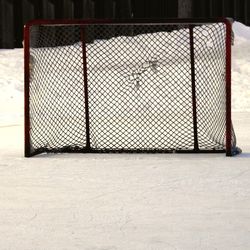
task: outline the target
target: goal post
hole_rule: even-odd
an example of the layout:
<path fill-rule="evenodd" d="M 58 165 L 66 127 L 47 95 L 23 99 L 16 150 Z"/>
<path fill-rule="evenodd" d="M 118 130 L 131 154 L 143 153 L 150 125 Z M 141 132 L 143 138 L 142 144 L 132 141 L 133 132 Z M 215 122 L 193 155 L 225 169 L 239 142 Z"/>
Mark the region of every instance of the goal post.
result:
<path fill-rule="evenodd" d="M 232 25 L 230 19 L 219 19 L 123 20 L 35 20 L 27 23 L 24 29 L 25 113 L 25 157 L 47 152 L 66 152 L 99 153 L 118 152 L 209 153 L 224 152 L 228 157 L 241 152 L 236 145 L 236 139 L 231 120 L 231 35 Z"/>

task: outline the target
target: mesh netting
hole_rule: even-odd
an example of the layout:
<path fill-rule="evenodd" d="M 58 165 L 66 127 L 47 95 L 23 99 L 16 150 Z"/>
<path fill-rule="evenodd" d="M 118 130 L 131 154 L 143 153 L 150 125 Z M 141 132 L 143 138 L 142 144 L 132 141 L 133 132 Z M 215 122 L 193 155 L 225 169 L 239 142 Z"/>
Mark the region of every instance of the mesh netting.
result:
<path fill-rule="evenodd" d="M 99 24 L 77 25 L 40 25 L 31 26 L 30 39 L 30 80 L 29 84 L 30 134 L 31 150 L 35 152 L 50 151 L 58 152 L 63 151 L 144 151 L 175 151 L 202 150 L 225 151 L 226 115 L 226 70 L 226 50 L 225 46 L 226 28 L 224 23 L 216 23 L 193 26 L 193 59 L 190 44 L 190 25 L 158 24 Z M 195 87 L 192 82 L 192 67 L 195 73 Z M 232 146 L 235 147 L 235 136 L 232 132 Z"/>

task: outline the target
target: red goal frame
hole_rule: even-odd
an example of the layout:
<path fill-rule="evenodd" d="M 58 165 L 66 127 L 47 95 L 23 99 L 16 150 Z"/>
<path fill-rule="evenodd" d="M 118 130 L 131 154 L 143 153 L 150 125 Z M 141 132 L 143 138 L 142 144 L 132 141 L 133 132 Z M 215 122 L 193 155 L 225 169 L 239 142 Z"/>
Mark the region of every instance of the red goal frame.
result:
<path fill-rule="evenodd" d="M 196 153 L 225 152 L 227 156 L 232 156 L 240 152 L 238 149 L 232 148 L 232 132 L 231 109 L 231 48 L 232 26 L 232 20 L 227 18 L 214 18 L 212 19 L 160 19 L 156 20 L 146 19 L 135 20 L 137 19 L 121 20 L 93 20 L 95 19 L 87 20 L 73 20 L 69 19 L 55 20 L 34 20 L 27 23 L 24 28 L 24 75 L 25 89 L 24 94 L 25 116 L 25 139 L 24 137 L 25 145 L 25 156 L 28 157 L 41 152 L 32 153 L 30 149 L 31 144 L 30 141 L 30 117 L 29 98 L 30 94 L 29 90 L 30 76 L 29 66 L 30 50 L 30 30 L 31 26 L 36 25 L 79 25 L 83 27 L 90 24 L 144 24 L 148 23 L 159 24 L 161 23 L 166 24 L 188 24 L 190 28 L 191 65 L 195 64 L 192 60 L 193 43 L 192 30 L 193 25 L 215 23 L 219 22 L 225 24 L 226 28 L 226 37 L 225 41 L 226 53 L 226 115 L 226 145 L 225 150 L 220 151 L 202 150 L 199 149 L 197 143 L 194 143 L 194 150 L 183 150 L 179 152 L 192 153 Z M 194 141 L 197 134 L 197 122 L 195 116 L 196 109 L 195 88 L 195 72 L 193 67 L 192 67 L 193 97 L 193 103 L 192 101 L 194 116 Z M 85 76 L 84 81 L 86 108 L 86 123 L 88 124 L 88 101 L 87 80 Z M 85 150 L 80 152 L 102 152 L 91 149 L 89 139 L 88 125 L 87 126 L 87 144 Z M 86 57 L 85 47 L 83 42 L 83 62 Z M 145 151 L 124 150 L 124 152 L 152 152 L 143 150 Z M 86 63 L 83 63 L 83 70 L 86 71 Z M 108 150 L 104 150 L 103 152 L 109 152 Z M 70 150 L 65 150 L 66 152 L 70 152 Z M 113 150 L 109 151 L 113 153 Z M 156 149 L 154 152 L 158 152 Z M 162 150 L 158 151 L 162 153 Z"/>

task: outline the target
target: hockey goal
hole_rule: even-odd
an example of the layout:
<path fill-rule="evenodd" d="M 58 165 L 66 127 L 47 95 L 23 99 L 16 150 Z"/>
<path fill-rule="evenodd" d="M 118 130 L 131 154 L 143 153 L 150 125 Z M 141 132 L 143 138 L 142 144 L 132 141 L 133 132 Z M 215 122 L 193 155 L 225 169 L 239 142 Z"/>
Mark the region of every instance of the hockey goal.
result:
<path fill-rule="evenodd" d="M 125 21 L 101 20 L 38 20 L 28 23 L 24 28 L 25 46 L 25 157 L 45 152 L 187 152 L 201 153 L 210 152 L 225 152 L 229 156 L 240 152 L 236 145 L 236 140 L 231 121 L 231 23 L 228 19 L 196 20 L 129 20 Z"/>

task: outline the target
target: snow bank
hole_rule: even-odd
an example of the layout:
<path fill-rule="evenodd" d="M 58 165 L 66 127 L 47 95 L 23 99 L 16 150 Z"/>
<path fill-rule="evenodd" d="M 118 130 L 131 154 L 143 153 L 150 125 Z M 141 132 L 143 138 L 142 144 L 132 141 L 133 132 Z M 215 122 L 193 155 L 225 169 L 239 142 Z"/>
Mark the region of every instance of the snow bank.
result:
<path fill-rule="evenodd" d="M 22 122 L 23 116 L 23 84 L 23 49 L 15 49 L 13 50 L 0 50 L 0 126 L 14 125 L 18 123 Z"/>
<path fill-rule="evenodd" d="M 233 30 L 237 38 L 244 38 L 248 40 L 250 40 L 250 27 L 247 26 L 239 22 L 234 22 L 233 25 Z"/>
<path fill-rule="evenodd" d="M 233 26 L 233 30 L 235 34 L 235 44 L 232 48 L 233 55 L 232 66 L 232 103 L 233 111 L 250 111 L 250 28 L 236 21 Z"/>
<path fill-rule="evenodd" d="M 0 126 L 12 125 L 21 123 L 23 118 L 23 49 L 15 49 L 13 50 L 0 50 Z M 232 103 L 233 111 L 250 111 L 250 28 L 238 22 L 234 22 L 233 28 L 235 35 L 235 44 L 232 48 L 233 52 L 232 79 L 232 92 L 233 90 Z"/>

